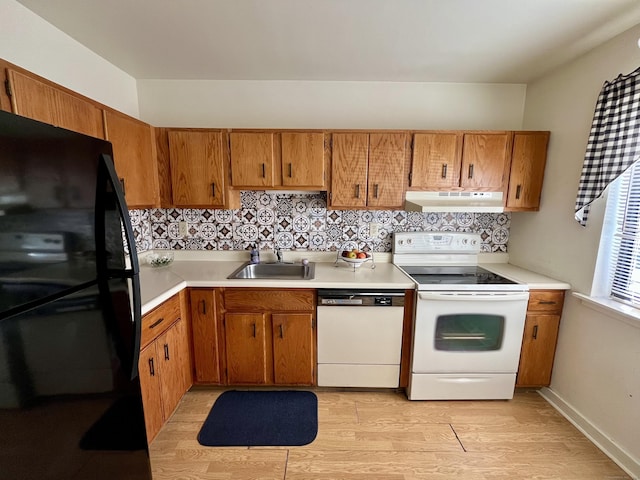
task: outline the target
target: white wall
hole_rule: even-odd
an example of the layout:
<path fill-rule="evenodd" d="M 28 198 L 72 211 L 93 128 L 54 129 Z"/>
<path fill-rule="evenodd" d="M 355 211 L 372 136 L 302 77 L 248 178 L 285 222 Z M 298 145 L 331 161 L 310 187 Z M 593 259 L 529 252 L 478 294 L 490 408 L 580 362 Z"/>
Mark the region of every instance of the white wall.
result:
<path fill-rule="evenodd" d="M 0 0 L 0 57 L 8 61 L 106 105 L 133 116 L 138 117 L 138 104 L 136 80 L 101 57 L 91 51 L 14 0 Z"/>
<path fill-rule="evenodd" d="M 640 34 L 640 26 L 636 26 L 571 63 L 528 85 L 523 128 L 552 130 L 540 212 L 512 214 L 509 248 L 510 262 L 570 282 L 575 291 L 590 294 L 605 203 L 600 199 L 593 208 L 586 228 L 580 227 L 573 219 L 575 198 L 596 100 L 604 81 L 614 79 L 617 75 L 630 73 L 640 65 L 640 51 L 636 45 Z M 562 320 L 551 388 L 558 397 L 629 455 L 629 468 L 640 477 L 640 325 L 631 325 L 588 308 L 568 293 Z"/>
<path fill-rule="evenodd" d="M 250 128 L 300 128 L 441 129 L 521 129 L 526 86 L 511 84 L 460 84 L 426 83 L 294 81 L 199 81 L 177 80 L 138 80 L 138 87 L 141 119 L 157 126 Z"/>

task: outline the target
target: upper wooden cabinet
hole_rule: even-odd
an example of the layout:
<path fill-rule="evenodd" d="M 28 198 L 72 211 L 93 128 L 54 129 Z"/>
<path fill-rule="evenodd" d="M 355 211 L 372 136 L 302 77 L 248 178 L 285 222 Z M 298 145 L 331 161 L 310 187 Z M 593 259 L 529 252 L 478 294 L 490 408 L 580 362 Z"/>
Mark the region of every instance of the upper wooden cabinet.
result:
<path fill-rule="evenodd" d="M 460 177 L 462 142 L 463 136 L 462 132 L 435 132 L 431 133 L 416 133 L 413 140 L 412 169 L 410 179 L 410 186 L 424 189 L 437 188 L 448 189 L 459 187 Z"/>
<path fill-rule="evenodd" d="M 324 141 L 324 134 L 315 132 L 282 132 L 281 136 L 282 166 L 282 185 L 289 187 L 312 187 L 323 188 L 325 184 Z"/>
<path fill-rule="evenodd" d="M 225 139 L 227 135 L 220 131 L 186 131 L 172 130 L 168 133 L 172 194 L 174 206 L 221 208 L 226 208 L 228 182 L 227 177 Z"/>
<path fill-rule="evenodd" d="M 259 188 L 267 189 L 280 187 L 308 189 L 325 189 L 324 135 L 322 132 L 230 132 L 231 181 L 232 187 Z"/>
<path fill-rule="evenodd" d="M 61 89 L 42 82 L 37 79 L 12 69 L 7 69 L 7 80 L 11 97 L 12 112 L 17 114 L 73 131 L 99 138 L 104 138 L 102 112 L 100 108 L 78 96 L 74 96 Z"/>
<path fill-rule="evenodd" d="M 150 125 L 133 118 L 112 110 L 104 110 L 105 138 L 112 143 L 116 171 L 122 183 L 128 208 L 159 206 L 159 200 L 158 172 L 154 146 L 155 139 Z"/>
<path fill-rule="evenodd" d="M 230 132 L 231 165 L 231 182 L 234 187 L 271 187 L 275 186 L 274 155 L 274 133 L 260 133 Z"/>
<path fill-rule="evenodd" d="M 335 208 L 401 208 L 404 202 L 406 142 L 407 133 L 334 133 L 332 140 L 332 172 L 330 205 Z"/>
<path fill-rule="evenodd" d="M 506 188 L 509 172 L 511 145 L 511 132 L 488 132 L 486 133 L 465 133 L 463 138 L 462 161 L 460 184 L 462 188 L 502 191 Z"/>
<path fill-rule="evenodd" d="M 546 161 L 549 132 L 514 132 L 511 168 L 506 207 L 515 211 L 538 210 L 540 201 Z"/>

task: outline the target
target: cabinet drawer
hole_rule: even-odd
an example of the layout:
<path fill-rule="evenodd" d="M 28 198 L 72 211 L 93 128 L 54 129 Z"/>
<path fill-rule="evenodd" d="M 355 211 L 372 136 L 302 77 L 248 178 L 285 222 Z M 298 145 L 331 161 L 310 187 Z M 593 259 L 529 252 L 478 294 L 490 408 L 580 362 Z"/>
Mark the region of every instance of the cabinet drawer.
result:
<path fill-rule="evenodd" d="M 564 290 L 531 290 L 528 305 L 528 311 L 544 312 L 551 313 L 561 313 L 563 305 L 564 295 Z"/>
<path fill-rule="evenodd" d="M 141 335 L 141 348 L 143 348 L 165 331 L 181 316 L 180 303 L 178 294 L 165 302 L 144 316 L 142 320 Z"/>
<path fill-rule="evenodd" d="M 315 296 L 313 290 L 292 290 L 270 289 L 257 289 L 240 288 L 236 289 L 226 289 L 224 295 L 226 310 L 259 311 L 269 310 L 272 311 L 313 311 L 315 308 Z"/>

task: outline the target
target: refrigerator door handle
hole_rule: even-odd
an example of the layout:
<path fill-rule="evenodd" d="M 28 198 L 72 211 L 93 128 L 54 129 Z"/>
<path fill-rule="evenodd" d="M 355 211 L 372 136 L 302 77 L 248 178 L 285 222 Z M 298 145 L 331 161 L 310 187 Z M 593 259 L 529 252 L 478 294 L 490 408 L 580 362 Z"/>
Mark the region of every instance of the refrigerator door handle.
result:
<path fill-rule="evenodd" d="M 131 298 L 131 307 L 134 327 L 132 362 L 130 368 L 132 380 L 138 376 L 138 366 L 140 351 L 142 314 L 141 313 L 141 301 L 138 258 L 132 226 L 129 217 L 128 210 L 120 181 L 116 173 L 111 156 L 101 153 L 99 164 L 99 182 L 106 186 L 105 179 L 110 184 L 114 194 L 117 208 L 121 219 L 130 259 L 130 268 L 119 270 L 106 268 L 107 263 L 106 258 L 101 258 L 98 262 L 107 278 L 127 278 L 130 282 L 129 287 Z M 99 240 L 107 234 L 104 230 L 104 224 L 106 212 L 105 198 L 98 198 L 96 204 L 96 234 Z M 98 255 L 106 255 L 105 248 L 98 248 Z"/>

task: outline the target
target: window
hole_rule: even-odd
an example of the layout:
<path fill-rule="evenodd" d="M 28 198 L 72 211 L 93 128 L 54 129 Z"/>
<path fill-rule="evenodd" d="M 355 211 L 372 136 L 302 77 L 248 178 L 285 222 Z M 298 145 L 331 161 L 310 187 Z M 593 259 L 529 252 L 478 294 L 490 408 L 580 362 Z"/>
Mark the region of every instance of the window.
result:
<path fill-rule="evenodd" d="M 598 271 L 601 272 L 602 285 L 598 290 L 615 300 L 640 308 L 640 161 L 631 167 L 622 175 L 611 184 L 608 194 L 599 259 Z"/>

